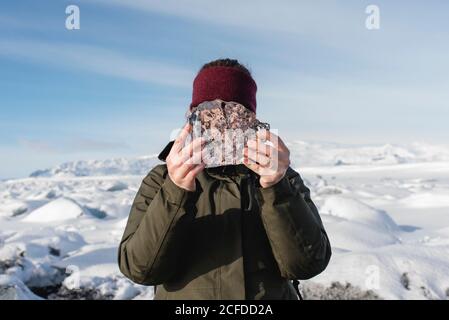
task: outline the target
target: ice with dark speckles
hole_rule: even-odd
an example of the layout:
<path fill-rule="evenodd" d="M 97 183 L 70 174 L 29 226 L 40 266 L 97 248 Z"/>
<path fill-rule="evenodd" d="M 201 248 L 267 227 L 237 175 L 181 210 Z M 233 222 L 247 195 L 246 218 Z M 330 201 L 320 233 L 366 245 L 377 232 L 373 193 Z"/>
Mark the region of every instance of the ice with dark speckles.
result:
<path fill-rule="evenodd" d="M 186 115 L 187 119 L 193 126 L 192 140 L 202 135 L 208 142 L 205 147 L 205 155 L 203 159 L 207 167 L 214 167 L 226 165 L 234 165 L 242 163 L 243 148 L 249 139 L 254 137 L 257 131 L 263 129 L 270 130 L 269 124 L 261 122 L 256 118 L 256 114 L 239 103 L 233 102 L 227 102 L 217 99 L 216 100 L 203 102 L 191 110 Z"/>

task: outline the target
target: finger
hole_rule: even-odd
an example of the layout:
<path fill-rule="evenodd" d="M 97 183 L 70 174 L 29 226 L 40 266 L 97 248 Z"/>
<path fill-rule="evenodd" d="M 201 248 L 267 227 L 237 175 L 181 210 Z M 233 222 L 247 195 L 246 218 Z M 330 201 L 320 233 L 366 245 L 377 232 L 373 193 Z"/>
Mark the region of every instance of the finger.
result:
<path fill-rule="evenodd" d="M 258 139 L 252 139 L 247 141 L 247 146 L 249 147 L 256 148 L 258 143 L 257 140 Z"/>
<path fill-rule="evenodd" d="M 180 178 L 185 178 L 187 175 L 194 167 L 199 165 L 191 162 L 187 163 L 187 162 L 181 165 L 181 166 L 177 168 L 177 174 L 178 174 Z"/>
<path fill-rule="evenodd" d="M 258 148 L 257 153 L 260 154 L 268 156 L 271 160 L 271 164 L 273 165 L 277 163 L 281 164 L 284 163 L 290 163 L 289 156 L 289 150 L 286 146 L 285 148 L 274 145 L 263 144 L 263 148 L 260 148 L 260 143 Z"/>
<path fill-rule="evenodd" d="M 184 178 L 188 175 L 190 171 L 198 165 L 202 164 L 203 163 L 202 159 L 204 159 L 206 155 L 206 150 L 202 149 L 201 152 L 197 152 L 190 158 L 183 162 L 177 170 L 180 177 Z"/>
<path fill-rule="evenodd" d="M 260 139 L 265 141 L 270 140 L 271 136 L 272 135 L 270 131 L 265 129 L 262 129 L 256 132 L 256 137 Z"/>
<path fill-rule="evenodd" d="M 187 179 L 193 179 L 201 172 L 202 172 L 205 167 L 205 165 L 206 164 L 202 163 L 198 165 L 197 165 L 191 170 L 189 172 L 186 176 Z"/>
<path fill-rule="evenodd" d="M 192 127 L 193 126 L 189 123 L 187 123 L 183 128 L 173 144 L 172 149 L 175 153 L 178 153 L 182 148 L 184 144 L 187 137 L 191 131 Z"/>
<path fill-rule="evenodd" d="M 259 165 L 252 160 L 248 158 L 245 158 L 244 161 L 244 165 L 250 169 L 251 170 L 260 175 L 261 171 L 261 169 Z"/>
<path fill-rule="evenodd" d="M 248 140 L 247 145 L 253 147 L 261 148 L 261 149 L 267 146 L 272 146 L 272 142 L 271 141 L 266 139 L 265 136 L 261 135 L 259 135 L 252 139 Z"/>
<path fill-rule="evenodd" d="M 183 163 L 193 156 L 195 154 L 200 153 L 204 144 L 206 141 L 203 137 L 198 137 L 191 142 L 181 150 L 179 154 L 180 158 L 179 159 L 181 163 Z"/>
<path fill-rule="evenodd" d="M 256 163 L 262 167 L 270 167 L 272 160 L 271 158 L 261 153 L 258 153 L 254 151 L 249 150 L 249 152 L 246 156 L 246 157 Z"/>
<path fill-rule="evenodd" d="M 252 141 L 247 144 L 247 148 L 256 152 L 266 156 L 271 157 L 272 154 L 276 154 L 277 152 L 278 151 L 271 146 L 263 142 L 261 142 L 261 140 L 256 141 Z"/>
<path fill-rule="evenodd" d="M 270 136 L 269 140 L 277 149 L 286 150 L 288 150 L 288 148 L 280 137 L 275 134 L 271 132 L 270 131 L 269 138 Z"/>
<path fill-rule="evenodd" d="M 247 158 L 246 160 L 245 158 L 244 164 L 250 169 L 255 172 L 260 176 L 266 176 L 273 175 L 275 172 L 275 170 L 274 170 L 269 167 L 264 167 L 257 163 L 253 160 L 249 158 Z"/>
<path fill-rule="evenodd" d="M 257 164 L 255 159 L 257 154 L 254 150 L 254 149 L 245 148 L 243 153 L 243 157 L 244 163 L 251 164 L 253 164 L 251 163 Z"/>
<path fill-rule="evenodd" d="M 201 161 L 206 158 L 207 152 L 205 148 L 194 151 L 191 157 L 184 161 L 186 162 L 183 163 L 188 164 L 200 164 L 204 161 Z"/>
<path fill-rule="evenodd" d="M 257 152 L 252 155 L 253 156 L 248 156 L 248 158 L 258 163 L 259 165 L 263 167 L 267 167 L 270 165 L 271 161 L 271 159 L 265 155 L 261 153 L 257 153 Z"/>
<path fill-rule="evenodd" d="M 262 151 L 265 149 L 265 144 L 261 143 L 261 140 L 257 139 L 250 140 L 248 141 L 246 146 L 250 149 L 256 150 L 257 152 Z"/>

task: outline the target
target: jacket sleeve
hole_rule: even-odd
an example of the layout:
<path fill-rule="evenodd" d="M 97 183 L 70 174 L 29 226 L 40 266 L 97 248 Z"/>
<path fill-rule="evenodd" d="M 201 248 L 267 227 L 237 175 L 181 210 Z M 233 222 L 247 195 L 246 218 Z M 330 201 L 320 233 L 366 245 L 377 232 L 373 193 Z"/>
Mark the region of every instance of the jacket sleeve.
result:
<path fill-rule="evenodd" d="M 261 210 L 262 220 L 270 242 L 274 256 L 277 262 L 283 277 L 289 279 L 309 279 L 321 273 L 328 265 L 331 255 L 331 246 L 316 207 L 310 197 L 310 191 L 304 184 L 299 174 L 290 167 L 285 176 L 276 184 L 267 188 L 260 188 L 261 198 Z"/>
<path fill-rule="evenodd" d="M 195 192 L 190 192 L 179 187 L 169 178 L 165 165 L 158 165 L 143 180 L 132 205 L 127 224 L 119 247 L 118 258 L 119 268 L 124 275 L 139 284 L 152 285 L 161 284 L 170 278 L 174 273 L 179 255 L 182 250 L 178 247 L 184 242 L 182 229 L 180 228 L 181 222 L 190 219 L 185 207 L 188 200 Z"/>

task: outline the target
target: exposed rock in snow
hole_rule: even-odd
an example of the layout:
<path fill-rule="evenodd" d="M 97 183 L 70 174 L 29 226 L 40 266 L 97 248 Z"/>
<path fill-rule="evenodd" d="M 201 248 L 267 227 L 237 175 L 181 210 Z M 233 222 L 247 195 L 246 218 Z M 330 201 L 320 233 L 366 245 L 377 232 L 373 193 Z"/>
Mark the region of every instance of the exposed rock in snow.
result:
<path fill-rule="evenodd" d="M 48 288 L 46 293 L 42 293 L 44 294 L 48 300 L 109 300 L 114 297 L 110 295 L 103 295 L 99 290 L 82 288 L 74 290 L 70 290 L 63 286 L 54 288 Z"/>
<path fill-rule="evenodd" d="M 128 185 L 122 182 L 118 181 L 111 181 L 113 182 L 109 182 L 105 183 L 104 187 L 106 191 L 113 192 L 120 191 L 124 190 L 128 188 Z"/>
<path fill-rule="evenodd" d="M 51 265 L 51 259 L 49 249 L 44 247 L 40 250 L 37 250 L 36 245 L 26 243 L 15 242 L 5 244 L 0 250 L 0 274 L 7 274 L 18 278 L 28 286 L 38 287 L 54 285 L 62 281 L 63 277 L 60 269 L 56 268 Z M 28 247 L 30 250 L 35 252 L 30 255 L 28 255 Z M 45 258 L 43 259 L 39 259 L 38 255 Z"/>
<path fill-rule="evenodd" d="M 380 300 L 381 298 L 376 293 L 371 290 L 364 290 L 349 283 L 343 284 L 339 282 L 333 282 L 328 286 L 312 283 L 308 283 L 302 287 L 302 292 L 303 298 L 307 300 Z"/>

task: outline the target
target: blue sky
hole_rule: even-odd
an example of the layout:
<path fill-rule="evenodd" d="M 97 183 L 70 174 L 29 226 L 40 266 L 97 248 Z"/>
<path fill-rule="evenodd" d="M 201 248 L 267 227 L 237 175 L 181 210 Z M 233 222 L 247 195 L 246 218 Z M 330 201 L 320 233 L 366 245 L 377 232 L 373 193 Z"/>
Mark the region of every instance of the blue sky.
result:
<path fill-rule="evenodd" d="M 449 3 L 445 1 L 250 1 L 171 0 L 151 1 L 134 0 L 37 1 L 1 1 L 0 11 L 0 178 L 26 176 L 33 170 L 76 159 L 96 159 L 157 153 L 166 143 L 172 130 L 182 125 L 184 113 L 190 101 L 192 80 L 202 63 L 221 57 L 237 58 L 251 69 L 258 84 L 258 117 L 269 122 L 286 139 L 322 140 L 356 144 L 425 142 L 445 144 L 448 139 L 449 89 Z M 80 7 L 81 29 L 68 31 L 65 27 L 65 7 L 74 3 Z M 381 29 L 372 31 L 365 29 L 366 7 L 370 4 L 379 5 Z"/>

